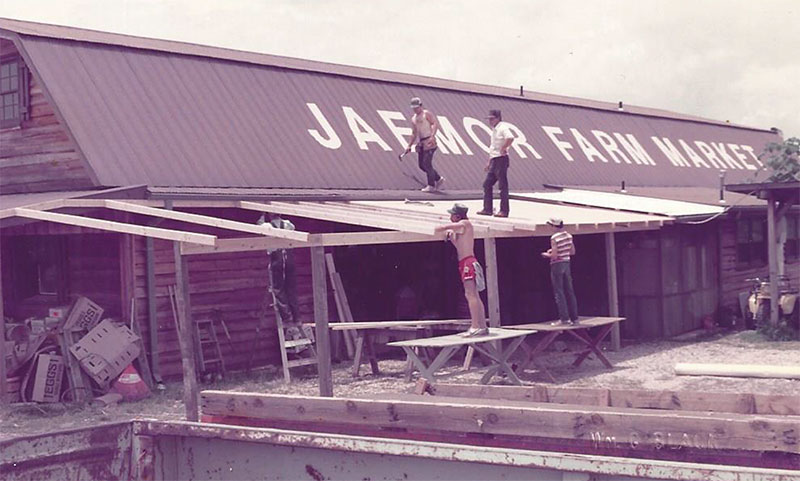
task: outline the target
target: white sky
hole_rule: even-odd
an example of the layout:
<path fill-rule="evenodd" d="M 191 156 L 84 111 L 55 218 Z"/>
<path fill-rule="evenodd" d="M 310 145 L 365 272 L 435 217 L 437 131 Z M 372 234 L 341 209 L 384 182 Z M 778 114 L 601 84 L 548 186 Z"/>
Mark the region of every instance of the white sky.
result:
<path fill-rule="evenodd" d="M 0 16 L 4 17 L 210 45 L 494 85 L 601 100 L 665 109 L 761 128 L 779 127 L 786 138 L 800 135 L 800 2 L 796 0 L 550 0 L 430 0 L 426 1 L 352 0 L 0 0 Z"/>

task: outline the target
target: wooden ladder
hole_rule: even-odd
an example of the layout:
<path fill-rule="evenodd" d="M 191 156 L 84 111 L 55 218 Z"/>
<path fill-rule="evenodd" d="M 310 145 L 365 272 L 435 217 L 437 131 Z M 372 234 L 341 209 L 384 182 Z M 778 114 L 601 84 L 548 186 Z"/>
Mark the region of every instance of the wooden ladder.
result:
<path fill-rule="evenodd" d="M 209 377 L 215 372 L 218 379 L 221 379 L 226 373 L 219 342 L 213 320 L 208 318 L 195 320 L 195 349 L 198 357 L 200 372 Z"/>

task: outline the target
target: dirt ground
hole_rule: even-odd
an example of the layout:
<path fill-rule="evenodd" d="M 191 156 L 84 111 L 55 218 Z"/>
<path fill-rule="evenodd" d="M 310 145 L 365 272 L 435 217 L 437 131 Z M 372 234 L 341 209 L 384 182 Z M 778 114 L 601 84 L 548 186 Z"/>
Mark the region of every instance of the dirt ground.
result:
<path fill-rule="evenodd" d="M 800 342 L 769 342 L 753 331 L 718 334 L 691 342 L 661 341 L 629 345 L 616 352 L 606 352 L 614 367 L 611 371 L 606 369 L 592 356 L 577 369 L 570 368 L 568 359 L 563 356 L 552 356 L 544 362 L 556 378 L 559 386 L 645 389 L 659 390 L 723 392 L 800 395 L 800 380 L 693 376 L 675 376 L 674 366 L 677 362 L 782 365 L 800 365 Z M 143 401 L 102 408 L 55 405 L 23 405 L 0 408 L 0 439 L 4 439 L 138 418 L 165 420 L 183 420 L 182 387 L 181 383 L 169 383 L 166 389 Z M 375 393 L 408 391 L 414 384 L 405 382 L 403 374 L 404 361 L 398 358 L 380 361 L 381 375 L 368 374 L 369 367 L 362 368 L 362 377 L 355 379 L 350 376 L 350 363 L 341 363 L 333 366 L 334 394 L 338 397 L 368 397 Z M 313 370 L 289 385 L 284 384 L 277 368 L 254 373 L 233 375 L 221 382 L 201 385 L 201 389 L 218 389 L 245 392 L 258 392 L 317 396 L 319 388 Z M 478 383 L 483 369 L 461 370 L 459 363 L 454 362 L 442 371 L 448 376 L 442 381 L 453 383 Z M 543 373 L 531 370 L 520 376 L 525 384 L 549 382 Z M 566 344 L 555 342 L 555 349 L 566 349 Z M 493 383 L 505 383 L 503 379 L 495 377 Z"/>

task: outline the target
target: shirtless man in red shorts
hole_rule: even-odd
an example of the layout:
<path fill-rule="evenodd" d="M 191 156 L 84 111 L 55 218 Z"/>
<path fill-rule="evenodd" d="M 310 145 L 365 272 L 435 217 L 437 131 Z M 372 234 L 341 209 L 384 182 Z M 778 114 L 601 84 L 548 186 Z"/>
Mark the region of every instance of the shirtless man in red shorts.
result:
<path fill-rule="evenodd" d="M 474 255 L 474 232 L 472 224 L 467 217 L 468 207 L 457 203 L 448 211 L 451 215 L 451 223 L 435 227 L 436 232 L 446 232 L 446 239 L 456 247 L 459 260 L 458 266 L 471 316 L 471 327 L 463 335 L 467 337 L 474 337 L 488 335 L 489 333 L 484 312 L 484 305 L 478 292 L 485 290 L 485 281 L 482 267 Z"/>

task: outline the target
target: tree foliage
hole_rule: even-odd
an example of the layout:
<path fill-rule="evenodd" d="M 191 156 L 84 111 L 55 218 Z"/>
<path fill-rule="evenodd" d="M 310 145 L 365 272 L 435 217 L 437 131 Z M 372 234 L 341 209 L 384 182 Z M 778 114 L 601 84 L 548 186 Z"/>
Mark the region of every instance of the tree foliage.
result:
<path fill-rule="evenodd" d="M 759 157 L 762 162 L 770 171 L 769 182 L 783 182 L 800 181 L 800 139 L 796 137 L 791 137 L 782 143 L 772 142 L 767 145 L 764 151 Z"/>

